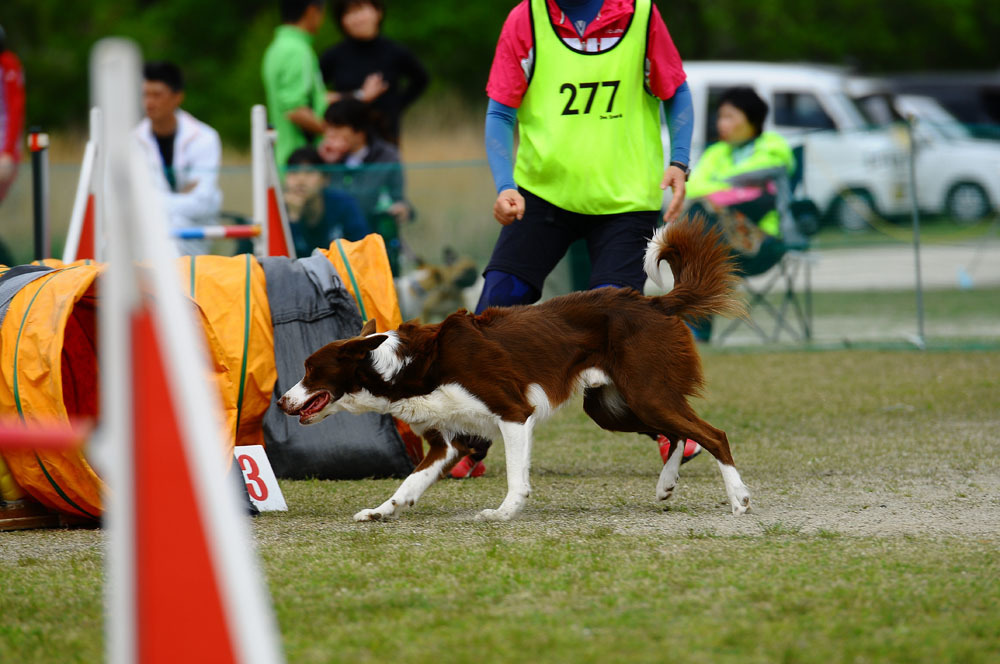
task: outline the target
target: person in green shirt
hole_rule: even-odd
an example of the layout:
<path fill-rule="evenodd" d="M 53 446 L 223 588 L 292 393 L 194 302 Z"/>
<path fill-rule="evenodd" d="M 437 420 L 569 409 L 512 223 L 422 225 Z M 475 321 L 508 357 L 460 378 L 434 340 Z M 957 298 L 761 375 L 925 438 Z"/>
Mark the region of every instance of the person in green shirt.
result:
<path fill-rule="evenodd" d="M 720 98 L 716 124 L 720 140 L 706 148 L 692 171 L 687 187 L 687 194 L 692 203 L 689 213 L 704 213 L 709 224 L 719 224 L 733 244 L 733 259 L 739 274 L 746 276 L 759 274 L 769 269 L 779 261 L 787 249 L 781 238 L 780 220 L 776 207 L 774 177 L 775 169 L 786 169 L 790 175 L 794 168 L 794 156 L 785 139 L 776 133 L 762 130 L 769 110 L 767 103 L 750 87 L 734 87 L 725 91 Z M 711 336 L 712 320 L 708 319 L 692 329 L 698 340 L 707 342 Z"/>
<path fill-rule="evenodd" d="M 324 19 L 324 0 L 280 0 L 280 11 L 283 24 L 276 28 L 274 38 L 265 51 L 262 63 L 262 77 L 266 95 L 269 122 L 277 132 L 275 155 L 276 163 L 283 166 L 293 151 L 300 147 L 314 144 L 324 131 L 323 114 L 328 103 L 328 94 L 325 88 L 312 42 Z"/>

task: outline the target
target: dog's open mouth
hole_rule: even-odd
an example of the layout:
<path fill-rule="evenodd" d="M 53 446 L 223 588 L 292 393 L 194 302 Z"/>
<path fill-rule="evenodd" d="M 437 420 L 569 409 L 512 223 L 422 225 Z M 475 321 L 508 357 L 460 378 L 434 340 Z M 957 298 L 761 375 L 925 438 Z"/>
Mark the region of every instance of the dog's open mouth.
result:
<path fill-rule="evenodd" d="M 321 391 L 314 396 L 310 398 L 299 412 L 300 423 L 304 421 L 322 410 L 331 401 L 331 394 L 326 391 Z"/>

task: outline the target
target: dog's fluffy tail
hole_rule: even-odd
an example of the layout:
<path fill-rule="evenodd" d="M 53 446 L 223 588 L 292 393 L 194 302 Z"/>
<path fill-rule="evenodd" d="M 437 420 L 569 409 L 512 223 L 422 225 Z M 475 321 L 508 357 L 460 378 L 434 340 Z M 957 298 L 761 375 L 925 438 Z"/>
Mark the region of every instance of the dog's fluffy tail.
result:
<path fill-rule="evenodd" d="M 654 299 L 657 307 L 665 313 L 689 320 L 700 320 L 716 314 L 728 317 L 746 316 L 746 307 L 736 290 L 739 280 L 732 262 L 730 250 L 718 228 L 706 228 L 703 217 L 695 217 L 670 223 L 658 229 L 648 244 L 645 256 L 644 269 L 649 278 L 664 289 L 659 269 L 660 262 L 665 260 L 669 263 L 674 277 L 674 285 L 670 292 Z"/>

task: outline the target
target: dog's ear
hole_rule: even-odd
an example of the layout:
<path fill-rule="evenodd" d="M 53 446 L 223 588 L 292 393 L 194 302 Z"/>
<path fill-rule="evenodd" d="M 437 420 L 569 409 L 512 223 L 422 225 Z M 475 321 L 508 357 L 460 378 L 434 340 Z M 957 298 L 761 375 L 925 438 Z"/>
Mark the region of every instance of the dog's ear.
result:
<path fill-rule="evenodd" d="M 361 331 L 358 335 L 364 337 L 370 335 L 376 332 L 376 321 L 373 317 L 366 322 Z"/>
<path fill-rule="evenodd" d="M 357 358 L 362 358 L 382 344 L 388 337 L 386 334 L 375 334 L 375 335 L 364 337 L 346 342 L 341 350 L 349 356 Z"/>

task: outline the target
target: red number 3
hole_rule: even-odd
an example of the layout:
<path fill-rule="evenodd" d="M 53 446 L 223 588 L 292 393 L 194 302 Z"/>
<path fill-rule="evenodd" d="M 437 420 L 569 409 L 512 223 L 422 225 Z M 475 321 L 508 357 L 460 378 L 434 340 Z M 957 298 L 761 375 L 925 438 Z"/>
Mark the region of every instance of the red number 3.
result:
<path fill-rule="evenodd" d="M 259 477 L 259 469 L 253 458 L 247 455 L 242 455 L 237 458 L 241 468 L 245 474 L 246 480 L 248 480 L 246 485 L 248 492 L 253 499 L 259 501 L 265 501 L 268 495 L 268 491 L 265 482 Z"/>

